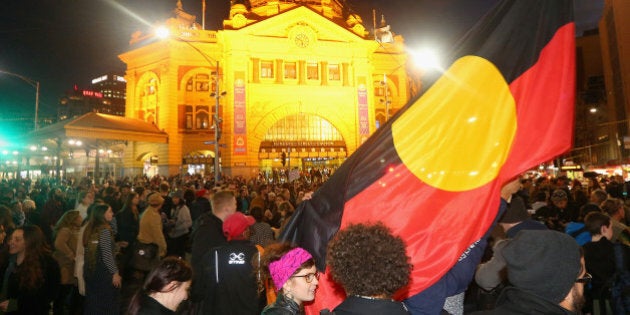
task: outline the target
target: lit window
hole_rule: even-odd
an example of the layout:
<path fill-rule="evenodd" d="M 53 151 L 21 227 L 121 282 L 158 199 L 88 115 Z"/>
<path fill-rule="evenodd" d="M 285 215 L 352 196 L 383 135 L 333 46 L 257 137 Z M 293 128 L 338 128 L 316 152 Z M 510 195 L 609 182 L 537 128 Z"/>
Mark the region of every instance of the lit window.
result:
<path fill-rule="evenodd" d="M 196 129 L 209 129 L 210 125 L 208 106 L 197 106 L 196 109 L 196 116 L 195 114 L 196 122 Z"/>
<path fill-rule="evenodd" d="M 385 94 L 385 86 L 383 82 L 384 81 L 375 81 L 374 84 L 374 95 L 377 96 L 384 96 Z"/>
<path fill-rule="evenodd" d="M 195 86 L 196 86 L 195 90 L 197 91 L 208 92 L 209 90 L 209 76 L 206 74 L 197 74 L 195 77 Z"/>
<path fill-rule="evenodd" d="M 339 64 L 329 64 L 328 67 L 328 76 L 329 80 L 333 80 L 337 81 L 340 80 L 340 69 Z"/>
<path fill-rule="evenodd" d="M 145 95 L 151 95 L 155 94 L 156 90 L 156 83 L 155 79 L 150 79 L 148 83 L 145 86 Z"/>
<path fill-rule="evenodd" d="M 193 115 L 192 106 L 185 106 L 185 129 L 193 129 Z"/>
<path fill-rule="evenodd" d="M 199 92 L 206 92 L 210 91 L 210 76 L 207 74 L 197 74 L 189 79 L 186 84 L 186 91 L 192 92 L 193 90 Z"/>
<path fill-rule="evenodd" d="M 187 82 L 186 87 L 186 91 L 192 92 L 193 90 L 194 81 L 193 78 L 190 78 Z"/>
<path fill-rule="evenodd" d="M 284 78 L 287 79 L 296 79 L 297 77 L 297 73 L 296 68 L 297 70 L 296 62 L 286 62 L 284 65 Z"/>
<path fill-rule="evenodd" d="M 273 61 L 267 61 L 263 60 L 262 62 L 261 60 L 261 78 L 272 78 L 274 77 L 273 70 Z"/>
<path fill-rule="evenodd" d="M 298 114 L 284 117 L 276 122 L 267 132 L 264 137 L 264 141 L 344 141 L 340 133 L 330 122 L 318 116 L 303 114 Z"/>
<path fill-rule="evenodd" d="M 318 80 L 319 78 L 319 66 L 317 62 L 308 62 L 307 65 L 307 79 L 310 80 Z"/>

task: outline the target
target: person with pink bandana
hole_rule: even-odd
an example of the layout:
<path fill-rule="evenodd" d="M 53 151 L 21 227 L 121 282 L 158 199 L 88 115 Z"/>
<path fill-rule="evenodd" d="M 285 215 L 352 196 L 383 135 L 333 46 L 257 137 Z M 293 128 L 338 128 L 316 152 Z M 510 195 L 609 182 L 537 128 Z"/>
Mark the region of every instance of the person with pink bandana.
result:
<path fill-rule="evenodd" d="M 260 268 L 264 275 L 271 278 L 275 288 L 278 293 L 276 301 L 266 307 L 261 314 L 266 315 L 287 315 L 304 314 L 303 306 L 303 302 L 312 301 L 315 297 L 315 293 L 318 283 L 319 274 L 315 266 L 315 262 L 311 254 L 302 248 L 289 245 L 285 243 L 272 244 L 265 249 L 264 254 L 261 259 Z"/>

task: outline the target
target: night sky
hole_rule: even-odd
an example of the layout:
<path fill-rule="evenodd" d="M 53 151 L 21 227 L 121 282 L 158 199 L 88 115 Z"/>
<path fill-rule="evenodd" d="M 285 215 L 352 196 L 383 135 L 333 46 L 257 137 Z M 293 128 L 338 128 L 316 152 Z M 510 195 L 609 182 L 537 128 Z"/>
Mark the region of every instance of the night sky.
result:
<path fill-rule="evenodd" d="M 149 32 L 151 26 L 172 16 L 177 0 L 6 0 L 0 13 L 0 69 L 22 75 L 41 82 L 40 117 L 54 113 L 59 98 L 76 84 L 80 88 L 87 88 L 91 79 L 111 71 L 124 74 L 125 65 L 116 56 L 128 49 L 130 36 L 135 31 Z M 428 45 L 444 52 L 499 0 L 346 0 L 347 5 L 361 16 L 367 29 L 372 29 L 372 9 L 376 10 L 378 22 L 382 13 L 395 33 L 403 35 L 409 48 Z M 0 74 L 0 124 L 9 117 L 33 116 L 35 100 L 35 89 L 19 79 Z M 228 12 L 229 0 L 207 0 L 206 29 L 219 29 Z M 576 15 L 580 27 L 588 29 L 596 27 L 598 8 L 602 7 L 600 1 L 577 0 L 579 9 Z M 201 0 L 182 0 L 185 11 L 197 16 L 197 21 L 201 23 Z"/>

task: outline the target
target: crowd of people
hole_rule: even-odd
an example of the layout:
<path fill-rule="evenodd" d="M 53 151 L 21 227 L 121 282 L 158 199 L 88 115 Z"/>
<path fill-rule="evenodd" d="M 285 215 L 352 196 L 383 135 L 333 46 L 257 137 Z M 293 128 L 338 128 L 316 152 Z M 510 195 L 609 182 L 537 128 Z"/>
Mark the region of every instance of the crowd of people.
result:
<path fill-rule="evenodd" d="M 2 283 L 0 294 L 0 311 L 10 314 L 146 314 L 302 314 L 304 304 L 314 300 L 320 274 L 310 253 L 294 244 L 278 242 L 278 237 L 300 202 L 323 183 L 302 178 L 290 182 L 270 182 L 263 178 L 226 178 L 218 185 L 200 174 L 169 177 L 106 179 L 102 185 L 96 185 L 88 178 L 63 182 L 18 180 L 3 181 L 0 187 L 0 272 Z M 488 235 L 485 257 L 475 269 L 473 283 L 465 283 L 466 292 L 451 292 L 442 299 L 430 301 L 445 314 L 460 314 L 483 310 L 491 314 L 519 314 L 523 307 L 540 310 L 546 314 L 612 314 L 624 305 L 616 305 L 612 280 L 623 270 L 630 270 L 630 215 L 625 204 L 628 187 L 622 177 L 592 178 L 587 183 L 561 177 L 520 178 L 504 186 L 497 225 Z M 417 304 L 427 300 L 411 298 L 402 302 L 392 300 L 393 295 L 408 284 L 411 269 L 404 242 L 380 222 L 347 226 L 329 243 L 327 263 L 331 278 L 342 286 L 348 296 L 344 302 L 332 310 L 322 310 L 322 314 L 432 314 Z M 454 308 L 448 305 L 452 300 L 459 306 Z"/>

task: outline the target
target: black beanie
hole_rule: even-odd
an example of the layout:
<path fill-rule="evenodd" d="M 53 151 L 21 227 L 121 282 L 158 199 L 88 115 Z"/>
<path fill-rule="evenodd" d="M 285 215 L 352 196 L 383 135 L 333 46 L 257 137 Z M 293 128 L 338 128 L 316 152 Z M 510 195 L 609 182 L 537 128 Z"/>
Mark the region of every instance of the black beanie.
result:
<path fill-rule="evenodd" d="M 575 239 L 564 233 L 547 230 L 522 230 L 503 249 L 502 254 L 506 260 L 509 282 L 516 287 L 523 290 L 555 303 L 559 303 L 567 296 L 582 270 L 580 248 Z"/>
<path fill-rule="evenodd" d="M 524 221 L 530 218 L 525 205 L 523 199 L 517 196 L 513 196 L 511 201 L 507 208 L 506 212 L 502 217 L 499 222 L 502 223 L 516 223 Z"/>

